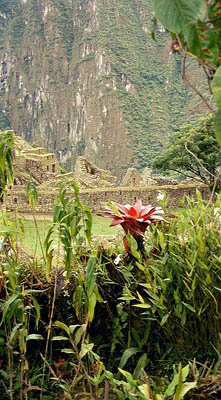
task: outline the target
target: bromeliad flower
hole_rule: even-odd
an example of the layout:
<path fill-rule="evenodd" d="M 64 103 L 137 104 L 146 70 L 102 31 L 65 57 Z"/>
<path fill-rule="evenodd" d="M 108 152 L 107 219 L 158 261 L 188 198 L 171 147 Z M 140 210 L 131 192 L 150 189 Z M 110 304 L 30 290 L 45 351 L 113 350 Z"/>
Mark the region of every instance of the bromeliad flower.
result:
<path fill-rule="evenodd" d="M 104 211 L 98 212 L 96 214 L 105 217 L 109 217 L 113 219 L 111 226 L 121 225 L 124 230 L 126 234 L 129 233 L 134 237 L 137 242 L 139 250 L 143 250 L 143 243 L 144 233 L 150 224 L 162 221 L 168 223 L 163 217 L 165 214 L 161 207 L 154 207 L 150 205 L 146 206 L 143 206 L 141 200 L 138 200 L 134 206 L 128 205 L 123 205 L 116 203 L 112 203 L 108 206 L 104 206 Z M 128 252 L 128 247 L 125 241 L 126 238 L 124 238 L 124 243 L 126 249 Z"/>

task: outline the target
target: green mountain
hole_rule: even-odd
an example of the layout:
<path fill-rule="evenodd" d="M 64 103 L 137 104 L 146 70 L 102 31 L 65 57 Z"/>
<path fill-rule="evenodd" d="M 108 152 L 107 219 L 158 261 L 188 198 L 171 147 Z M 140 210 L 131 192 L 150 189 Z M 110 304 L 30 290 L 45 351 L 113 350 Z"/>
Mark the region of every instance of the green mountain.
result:
<path fill-rule="evenodd" d="M 151 39 L 152 19 L 152 0 L 0 0 L 0 130 L 10 126 L 17 133 L 28 141 L 45 146 L 48 151 L 56 153 L 61 163 L 68 169 L 73 168 L 77 155 L 82 155 L 101 168 L 110 169 L 113 174 L 120 176 L 130 166 L 135 166 L 141 169 L 151 165 L 151 160 L 166 144 L 171 132 L 178 129 L 182 124 L 198 118 L 200 113 L 205 113 L 205 108 L 200 99 L 183 84 L 181 77 L 181 57 L 177 54 L 172 54 L 168 35 L 160 25 L 157 29 L 157 42 Z M 197 64 L 188 61 L 187 74 L 198 89 L 204 85 L 204 78 Z"/>

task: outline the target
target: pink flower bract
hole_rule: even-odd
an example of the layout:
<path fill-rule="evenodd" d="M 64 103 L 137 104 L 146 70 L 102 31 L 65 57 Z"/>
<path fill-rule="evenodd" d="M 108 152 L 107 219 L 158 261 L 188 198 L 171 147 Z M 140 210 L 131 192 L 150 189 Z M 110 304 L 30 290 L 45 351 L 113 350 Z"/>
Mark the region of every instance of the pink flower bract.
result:
<path fill-rule="evenodd" d="M 113 220 L 110 226 L 121 225 L 127 235 L 128 231 L 135 239 L 142 237 L 144 233 L 148 226 L 154 223 L 162 221 L 169 223 L 163 217 L 165 214 L 161 207 L 154 207 L 150 205 L 144 207 L 141 200 L 138 200 L 134 206 L 128 205 L 122 205 L 117 203 L 113 203 L 113 205 L 104 207 L 104 211 L 96 213 L 99 215 L 105 217 L 109 217 L 113 219 Z"/>

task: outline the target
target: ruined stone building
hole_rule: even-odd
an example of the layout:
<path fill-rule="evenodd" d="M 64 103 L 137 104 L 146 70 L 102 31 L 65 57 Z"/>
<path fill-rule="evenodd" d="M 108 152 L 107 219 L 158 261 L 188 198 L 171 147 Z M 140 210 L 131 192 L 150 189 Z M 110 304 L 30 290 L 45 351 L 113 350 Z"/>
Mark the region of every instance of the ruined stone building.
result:
<path fill-rule="evenodd" d="M 81 189 L 92 188 L 92 189 L 102 187 L 110 187 L 115 185 L 116 181 L 116 177 L 115 177 L 108 171 L 99 168 L 84 158 L 79 156 L 77 159 L 75 167 L 75 179 L 78 183 Z"/>
<path fill-rule="evenodd" d="M 51 153 L 47 153 L 43 147 L 39 147 L 35 148 L 30 145 L 24 140 L 19 137 L 20 136 L 15 135 L 15 147 L 14 170 L 14 185 L 25 185 L 30 178 L 36 185 L 40 185 L 44 182 L 50 179 L 57 174 L 60 173 L 61 169 L 57 161 L 55 154 Z"/>

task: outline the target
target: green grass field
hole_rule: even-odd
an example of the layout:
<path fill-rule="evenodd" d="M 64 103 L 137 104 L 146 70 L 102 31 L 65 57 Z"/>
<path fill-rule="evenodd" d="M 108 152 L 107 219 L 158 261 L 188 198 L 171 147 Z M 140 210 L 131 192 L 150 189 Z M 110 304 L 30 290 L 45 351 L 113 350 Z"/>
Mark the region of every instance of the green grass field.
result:
<path fill-rule="evenodd" d="M 39 240 L 36 231 L 35 225 L 33 220 L 24 219 L 24 226 L 25 230 L 24 235 L 20 240 L 19 238 L 19 243 L 24 250 L 31 254 L 34 254 L 36 250 L 36 255 L 41 255 L 41 250 Z M 110 236 L 115 234 L 117 227 L 110 228 L 111 219 L 97 216 L 93 216 L 92 234 L 102 236 Z M 37 223 L 39 233 L 42 244 L 43 243 L 49 228 L 52 222 L 46 219 L 47 220 L 38 220 Z"/>

